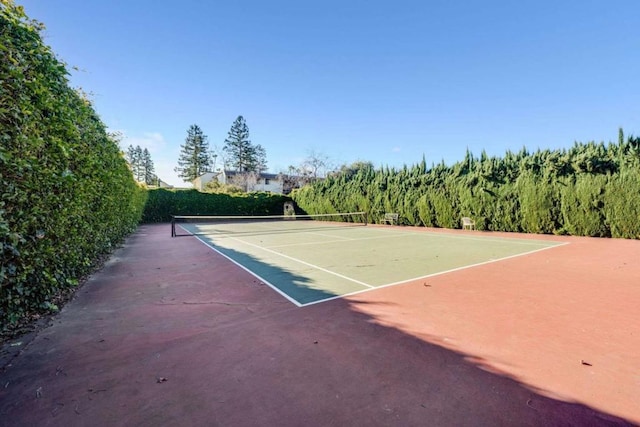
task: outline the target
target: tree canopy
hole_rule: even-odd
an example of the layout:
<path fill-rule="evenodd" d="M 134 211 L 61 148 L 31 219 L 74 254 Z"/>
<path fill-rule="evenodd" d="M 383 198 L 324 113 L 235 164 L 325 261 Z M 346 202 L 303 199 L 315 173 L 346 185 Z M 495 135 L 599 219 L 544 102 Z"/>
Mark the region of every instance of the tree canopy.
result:
<path fill-rule="evenodd" d="M 238 116 L 232 125 L 228 133 L 223 150 L 226 154 L 226 167 L 230 168 L 238 172 L 262 172 L 267 169 L 266 150 L 260 145 L 253 145 L 249 139 L 249 129 L 243 116 Z"/>
<path fill-rule="evenodd" d="M 184 181 L 189 182 L 200 176 L 204 173 L 210 171 L 211 164 L 211 160 L 209 151 L 208 138 L 198 125 L 194 124 L 189 127 L 185 141 L 181 146 L 181 153 L 178 162 L 179 166 L 174 169 Z"/>
<path fill-rule="evenodd" d="M 136 181 L 144 183 L 148 185 L 153 185 L 157 184 L 158 179 L 155 173 L 154 164 L 149 151 L 147 148 L 142 149 L 138 144 L 135 148 L 130 144 L 125 155 L 133 175 Z"/>

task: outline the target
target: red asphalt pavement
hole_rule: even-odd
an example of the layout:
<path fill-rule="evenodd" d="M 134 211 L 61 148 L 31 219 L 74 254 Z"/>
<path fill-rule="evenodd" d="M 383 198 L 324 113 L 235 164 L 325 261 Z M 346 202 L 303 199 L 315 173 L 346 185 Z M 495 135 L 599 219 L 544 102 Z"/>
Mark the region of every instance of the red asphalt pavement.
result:
<path fill-rule="evenodd" d="M 250 274 L 191 237 L 171 238 L 168 224 L 141 226 L 111 258 L 101 271 L 95 273 L 45 329 L 30 339 L 23 337 L 6 344 L 0 357 L 0 426 L 470 426 L 576 426 L 631 425 L 640 423 L 640 371 L 621 347 L 637 355 L 639 337 L 598 331 L 594 337 L 615 336 L 607 346 L 617 357 L 603 360 L 595 343 L 588 355 L 566 354 L 574 344 L 559 331 L 546 329 L 544 322 L 525 311 L 529 308 L 544 317 L 545 300 L 533 290 L 526 299 L 516 293 L 496 294 L 513 302 L 513 306 L 491 308 L 490 293 L 479 297 L 471 291 L 478 286 L 506 286 L 492 283 L 520 263 L 552 263 L 559 254 L 552 251 L 436 277 L 427 282 L 415 282 L 301 308 L 297 307 Z M 597 396 L 597 389 L 616 388 L 623 390 L 609 400 Z M 599 374 L 599 360 L 609 361 L 610 376 Z M 570 367 L 556 366 L 562 354 L 572 361 Z M 585 395 L 575 390 L 577 377 L 584 381 Z M 625 314 L 628 321 L 638 321 L 637 298 L 634 313 Z M 562 248 L 578 248 L 590 239 L 578 240 Z M 624 243 L 637 255 L 638 242 Z M 629 284 L 627 298 L 639 297 Z M 586 320 L 600 314 L 586 309 Z M 590 366 L 579 363 L 581 357 L 589 358 Z M 18 347 L 22 351 L 13 357 L 7 355 Z M 522 281 L 532 280 L 532 275 L 521 274 Z M 558 299 L 567 298 L 560 286 Z M 554 369 L 572 372 L 556 375 Z M 573 279 L 562 277 L 569 287 Z"/>

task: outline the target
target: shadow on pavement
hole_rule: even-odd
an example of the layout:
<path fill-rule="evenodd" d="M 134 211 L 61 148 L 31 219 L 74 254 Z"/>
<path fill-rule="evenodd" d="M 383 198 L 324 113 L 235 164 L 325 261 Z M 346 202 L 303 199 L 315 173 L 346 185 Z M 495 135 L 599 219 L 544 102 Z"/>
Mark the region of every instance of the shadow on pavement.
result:
<path fill-rule="evenodd" d="M 0 420 L 2 425 L 181 426 L 185 425 L 280 426 L 318 425 L 485 426 L 506 425 L 529 426 L 562 426 L 633 425 L 631 421 L 580 404 L 546 397 L 509 376 L 483 369 L 482 360 L 417 338 L 392 327 L 384 326 L 358 308 L 368 302 L 340 299 L 299 309 L 259 280 L 194 239 L 170 239 L 166 224 L 142 226 L 98 273 L 80 289 L 77 296 L 0 374 Z M 293 278 L 295 282 L 304 287 L 304 278 Z"/>

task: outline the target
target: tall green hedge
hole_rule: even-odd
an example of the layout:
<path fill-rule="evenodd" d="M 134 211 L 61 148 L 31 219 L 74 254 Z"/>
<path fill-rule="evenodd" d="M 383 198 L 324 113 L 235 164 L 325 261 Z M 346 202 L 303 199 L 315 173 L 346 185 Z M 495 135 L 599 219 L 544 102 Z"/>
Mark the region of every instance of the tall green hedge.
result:
<path fill-rule="evenodd" d="M 617 237 L 640 239 L 640 164 L 638 166 L 624 170 L 619 174 L 610 178 L 605 187 L 603 199 L 604 208 L 604 214 L 607 226 L 610 230 L 612 236 Z"/>
<path fill-rule="evenodd" d="M 302 209 L 312 213 L 358 210 L 369 211 L 371 223 L 380 222 L 385 212 L 399 212 L 401 224 L 408 225 L 453 228 L 460 228 L 461 216 L 473 217 L 479 230 L 565 234 L 604 237 L 640 238 L 640 138 L 629 137 L 625 139 L 621 129 L 617 143 L 576 143 L 569 149 L 508 152 L 502 157 L 490 157 L 483 152 L 479 158 L 468 152 L 463 160 L 451 166 L 440 163 L 427 168 L 425 160 L 411 167 L 374 169 L 373 165 L 361 162 L 349 166 L 321 181 L 293 192 L 291 196 Z"/>
<path fill-rule="evenodd" d="M 607 175 L 580 175 L 565 182 L 561 187 L 561 200 L 562 218 L 565 230 L 568 234 L 599 237 L 611 237 L 611 231 L 606 219 L 606 213 L 604 209 L 604 198 L 609 179 Z"/>
<path fill-rule="evenodd" d="M 56 308 L 54 302 L 58 294 L 77 284 L 80 278 L 92 269 L 100 257 L 109 251 L 128 233 L 134 230 L 141 216 L 147 193 L 136 185 L 116 142 L 110 136 L 88 100 L 69 86 L 65 67 L 42 41 L 40 34 L 43 25 L 28 19 L 23 10 L 8 0 L 0 0 L 0 294 L 0 329 L 13 324 L 28 313 Z"/>
<path fill-rule="evenodd" d="M 171 215 L 283 215 L 285 202 L 291 200 L 287 196 L 262 192 L 230 194 L 222 193 L 205 193 L 194 190 L 178 190 L 154 189 L 148 191 L 148 198 L 141 221 L 149 223 L 167 222 L 171 220 Z"/>

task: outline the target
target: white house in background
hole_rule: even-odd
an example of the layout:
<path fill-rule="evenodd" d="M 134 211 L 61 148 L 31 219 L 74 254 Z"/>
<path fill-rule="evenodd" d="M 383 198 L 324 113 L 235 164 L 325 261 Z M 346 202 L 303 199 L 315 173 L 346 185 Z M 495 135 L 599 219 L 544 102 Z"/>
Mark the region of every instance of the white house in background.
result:
<path fill-rule="evenodd" d="M 156 178 L 152 181 L 155 183 L 147 185 L 148 188 L 152 189 L 153 188 L 157 188 L 172 189 L 175 187 L 174 186 L 165 182 L 161 179 L 156 176 L 154 177 Z"/>
<path fill-rule="evenodd" d="M 214 172 L 207 172 L 193 180 L 193 185 L 195 189 L 202 191 L 207 183 L 213 180 L 217 180 L 221 184 L 226 184 L 237 185 L 243 188 L 246 184 L 246 191 L 262 191 L 283 194 L 283 183 L 277 174 L 265 173 L 254 174 L 248 177 L 243 173 L 227 170 Z"/>
<path fill-rule="evenodd" d="M 174 187 L 173 185 L 169 184 L 158 178 L 157 182 L 157 186 L 160 188 L 173 189 Z"/>
<path fill-rule="evenodd" d="M 202 191 L 207 183 L 215 179 L 221 172 L 217 171 L 219 172 L 207 172 L 197 177 L 192 181 L 193 187 L 199 191 Z"/>

